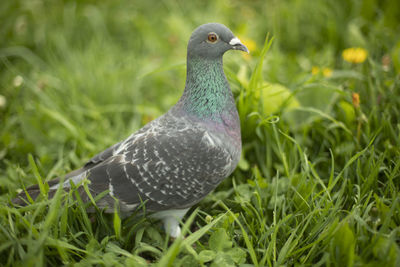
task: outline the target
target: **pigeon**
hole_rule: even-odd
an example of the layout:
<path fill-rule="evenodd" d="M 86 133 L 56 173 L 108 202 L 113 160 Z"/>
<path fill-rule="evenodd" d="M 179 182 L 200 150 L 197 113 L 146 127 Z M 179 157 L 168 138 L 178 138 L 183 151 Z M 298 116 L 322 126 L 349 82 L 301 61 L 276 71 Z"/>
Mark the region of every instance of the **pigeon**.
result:
<path fill-rule="evenodd" d="M 117 201 L 120 212 L 130 214 L 144 205 L 152 218 L 162 220 L 166 232 L 170 237 L 177 238 L 181 233 L 179 222 L 191 207 L 199 202 L 233 172 L 237 165 L 241 154 L 241 141 L 240 122 L 233 95 L 223 69 L 223 54 L 229 50 L 240 50 L 249 53 L 247 48 L 226 26 L 216 23 L 207 23 L 195 29 L 190 38 L 187 48 L 187 73 L 184 91 L 177 103 L 163 115 L 150 122 L 127 138 L 91 158 L 83 167 L 67 174 L 62 183 L 59 178 L 49 181 L 49 197 L 53 196 L 57 189 L 61 186 L 67 191 L 71 188 L 71 182 L 78 185 L 87 178 L 89 191 L 93 197 L 107 190 L 109 192 L 97 202 L 97 206 L 111 213 L 115 211 L 114 206 Z M 13 200 L 14 204 L 25 205 L 29 202 L 24 190 Z M 35 185 L 25 190 L 33 200 L 41 193 L 39 187 Z M 81 186 L 77 188 L 84 201 L 91 201 Z"/>

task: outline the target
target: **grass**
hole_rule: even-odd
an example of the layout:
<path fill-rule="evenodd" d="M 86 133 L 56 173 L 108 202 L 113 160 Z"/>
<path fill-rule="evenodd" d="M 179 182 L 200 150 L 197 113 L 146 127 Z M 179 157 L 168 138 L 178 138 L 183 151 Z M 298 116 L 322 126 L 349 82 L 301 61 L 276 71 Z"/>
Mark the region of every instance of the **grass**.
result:
<path fill-rule="evenodd" d="M 78 265 L 133 266 L 400 266 L 400 261 L 400 127 L 400 100 L 397 92 L 400 85 L 399 3 L 395 1 L 269 1 L 110 1 L 21 1 L 2 1 L 0 39 L 0 202 L 0 264 L 8 266 Z M 186 43 L 196 25 L 216 20 L 227 25 L 251 48 L 250 57 L 231 52 L 224 56 L 226 74 L 237 101 L 242 124 L 243 156 L 237 170 L 188 214 L 183 221 L 184 239 L 169 240 L 159 222 L 133 215 L 126 219 L 97 210 L 94 214 L 85 212 L 94 203 L 83 203 L 74 190 L 67 193 L 60 191 L 50 200 L 46 197 L 47 182 L 80 166 L 93 155 L 125 137 L 165 111 L 177 101 L 184 87 Z M 28 207 L 15 208 L 9 201 L 23 188 L 39 182 L 44 193 Z M 368 53 L 367 59 L 359 64 L 346 62 L 341 54 L 347 47 L 363 47 Z"/>

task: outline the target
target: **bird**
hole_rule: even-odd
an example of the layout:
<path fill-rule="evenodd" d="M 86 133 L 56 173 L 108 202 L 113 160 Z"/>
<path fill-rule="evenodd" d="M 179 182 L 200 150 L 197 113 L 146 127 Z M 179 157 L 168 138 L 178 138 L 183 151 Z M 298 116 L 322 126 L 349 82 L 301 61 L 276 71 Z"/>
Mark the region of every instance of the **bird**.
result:
<path fill-rule="evenodd" d="M 76 185 L 87 179 L 90 193 L 94 197 L 108 190 L 106 195 L 96 202 L 97 206 L 110 213 L 115 212 L 114 206 L 117 202 L 121 213 L 134 213 L 143 204 L 150 217 L 162 220 L 165 231 L 173 239 L 181 235 L 180 221 L 192 206 L 197 204 L 235 170 L 240 158 L 242 146 L 239 116 L 233 95 L 223 69 L 223 55 L 230 50 L 237 50 L 249 53 L 248 49 L 225 25 L 217 23 L 208 23 L 199 26 L 192 33 L 187 46 L 187 64 L 185 88 L 179 100 L 164 114 L 150 122 L 124 140 L 119 142 L 94 156 L 80 168 L 65 175 L 64 179 L 57 178 L 49 181 L 49 198 L 53 196 L 60 186 L 67 191 L 71 189 L 71 182 Z M 34 200 L 40 193 L 39 185 L 32 185 L 11 201 L 22 206 L 28 204 L 26 193 Z M 91 201 L 80 185 L 79 193 L 84 201 Z"/>

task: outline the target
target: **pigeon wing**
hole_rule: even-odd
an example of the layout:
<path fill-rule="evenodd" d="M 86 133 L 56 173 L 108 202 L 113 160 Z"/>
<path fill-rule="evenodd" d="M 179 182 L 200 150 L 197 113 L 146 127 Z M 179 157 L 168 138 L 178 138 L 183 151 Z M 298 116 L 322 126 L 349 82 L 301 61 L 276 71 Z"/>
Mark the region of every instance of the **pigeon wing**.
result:
<path fill-rule="evenodd" d="M 108 189 L 113 197 L 119 199 L 122 210 L 131 210 L 145 201 L 147 209 L 155 211 L 176 208 L 185 208 L 194 205 L 218 185 L 231 172 L 232 156 L 218 144 L 214 136 L 204 129 L 185 127 L 174 131 L 152 129 L 142 134 L 132 142 L 124 145 L 124 149 L 120 149 L 117 153 L 88 171 L 87 176 L 91 182 L 89 186 L 93 194 L 98 194 Z"/>
<path fill-rule="evenodd" d="M 116 150 L 120 147 L 123 142 L 124 141 L 122 141 L 118 143 L 97 154 L 91 158 L 88 162 L 86 162 L 84 166 L 89 168 L 113 156 L 114 155 Z"/>

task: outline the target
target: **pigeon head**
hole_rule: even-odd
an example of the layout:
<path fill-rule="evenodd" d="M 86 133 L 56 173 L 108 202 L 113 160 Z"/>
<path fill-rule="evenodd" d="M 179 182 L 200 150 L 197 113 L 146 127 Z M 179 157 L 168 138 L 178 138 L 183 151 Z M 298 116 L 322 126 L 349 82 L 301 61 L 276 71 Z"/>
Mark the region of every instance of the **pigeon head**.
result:
<path fill-rule="evenodd" d="M 223 25 L 218 23 L 207 23 L 209 24 L 204 24 L 195 29 L 190 38 L 188 45 L 188 57 L 215 58 L 221 57 L 226 51 L 231 50 L 239 50 L 249 52 L 248 48 L 240 42 L 238 38 L 234 36 L 230 29 Z"/>

